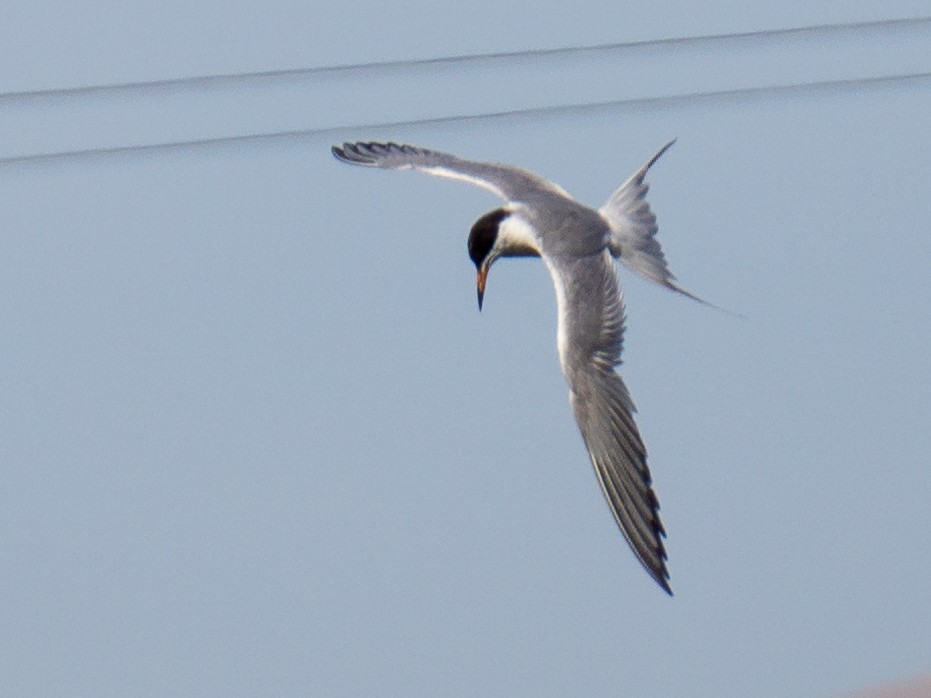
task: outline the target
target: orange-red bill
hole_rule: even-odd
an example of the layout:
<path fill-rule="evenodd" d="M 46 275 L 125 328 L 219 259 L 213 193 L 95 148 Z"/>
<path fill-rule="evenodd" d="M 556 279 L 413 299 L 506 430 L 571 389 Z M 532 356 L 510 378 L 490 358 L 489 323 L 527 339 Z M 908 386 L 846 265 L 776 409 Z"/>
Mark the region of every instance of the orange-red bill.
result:
<path fill-rule="evenodd" d="M 482 309 L 483 299 L 486 283 L 488 272 L 488 268 L 483 266 L 478 270 L 477 277 L 477 290 L 479 311 Z"/>

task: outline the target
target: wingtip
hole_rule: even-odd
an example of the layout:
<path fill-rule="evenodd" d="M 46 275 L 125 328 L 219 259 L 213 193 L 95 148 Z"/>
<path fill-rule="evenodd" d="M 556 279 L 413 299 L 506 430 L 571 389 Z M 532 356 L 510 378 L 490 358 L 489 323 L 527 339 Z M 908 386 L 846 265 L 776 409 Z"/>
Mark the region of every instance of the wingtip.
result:
<path fill-rule="evenodd" d="M 643 558 L 639 559 L 652 579 L 656 582 L 659 587 L 671 597 L 674 595 L 669 582 L 670 576 L 666 564 L 667 557 L 665 547 L 662 542 L 666 535 L 661 523 L 657 518 L 656 526 L 657 540 L 659 556 L 655 565 L 649 565 Z"/>
<path fill-rule="evenodd" d="M 641 558 L 641 562 L 649 575 L 663 591 L 671 597 L 674 595 L 669 582 L 670 575 L 666 565 L 666 552 L 660 541 L 660 556 L 658 562 L 655 566 L 649 565 Z M 660 535 L 664 538 L 665 534 L 661 532 Z"/>
<path fill-rule="evenodd" d="M 343 144 L 343 147 L 335 145 L 331 146 L 331 152 L 335 159 L 342 161 L 346 161 L 347 157 L 345 152 L 343 148 L 348 144 Z"/>
<path fill-rule="evenodd" d="M 356 142 L 345 142 L 340 146 L 335 145 L 331 147 L 331 152 L 336 159 L 349 164 L 373 167 L 386 166 L 379 163 L 386 158 L 399 152 L 408 154 L 414 150 L 410 146 L 400 145 L 394 142 L 358 141 Z"/>
<path fill-rule="evenodd" d="M 332 145 L 331 150 L 334 157 L 338 160 L 347 164 L 368 166 L 372 165 L 374 159 L 371 152 L 371 146 L 376 144 L 361 142 L 345 142 L 340 146 Z"/>

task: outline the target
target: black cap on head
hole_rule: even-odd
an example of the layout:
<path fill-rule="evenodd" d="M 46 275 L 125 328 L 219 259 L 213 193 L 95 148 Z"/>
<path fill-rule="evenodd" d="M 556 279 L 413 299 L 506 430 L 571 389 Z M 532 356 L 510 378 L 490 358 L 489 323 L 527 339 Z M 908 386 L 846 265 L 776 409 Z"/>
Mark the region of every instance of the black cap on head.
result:
<path fill-rule="evenodd" d="M 489 254 L 497 238 L 499 225 L 503 219 L 510 215 L 504 209 L 500 208 L 489 212 L 478 219 L 472 227 L 468 240 L 468 247 L 469 255 L 476 267 L 480 267 Z"/>

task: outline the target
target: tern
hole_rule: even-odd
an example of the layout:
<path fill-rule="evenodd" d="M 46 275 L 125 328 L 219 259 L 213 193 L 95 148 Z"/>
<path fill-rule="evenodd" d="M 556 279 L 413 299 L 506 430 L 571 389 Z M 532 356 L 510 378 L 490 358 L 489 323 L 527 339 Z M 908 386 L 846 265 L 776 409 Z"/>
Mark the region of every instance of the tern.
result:
<path fill-rule="evenodd" d="M 468 160 L 441 152 L 395 143 L 357 142 L 331 148 L 336 159 L 352 165 L 399 170 L 418 170 L 428 174 L 461 180 L 492 192 L 507 203 L 481 216 L 471 228 L 467 250 L 477 270 L 478 305 L 481 310 L 489 269 L 499 257 L 540 256 L 553 279 L 558 313 L 557 345 L 560 363 L 569 388 L 571 405 L 602 491 L 621 531 L 642 566 L 662 589 L 672 596 L 663 540 L 666 536 L 647 463 L 647 453 L 634 418 L 635 408 L 627 387 L 615 368 L 620 364 L 626 315 L 614 259 L 646 278 L 703 304 L 707 302 L 676 284 L 657 238 L 657 220 L 645 198 L 649 187 L 645 179 L 648 169 L 676 142 L 667 143 L 619 187 L 597 211 L 575 200 L 561 187 L 533 173 L 513 166 Z"/>

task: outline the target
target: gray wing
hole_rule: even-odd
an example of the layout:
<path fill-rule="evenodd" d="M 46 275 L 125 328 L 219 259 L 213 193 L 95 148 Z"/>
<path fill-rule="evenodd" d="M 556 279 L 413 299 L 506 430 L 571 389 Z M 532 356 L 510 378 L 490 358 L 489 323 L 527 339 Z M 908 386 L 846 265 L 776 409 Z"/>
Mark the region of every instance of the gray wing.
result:
<path fill-rule="evenodd" d="M 622 297 L 611 258 L 605 254 L 574 260 L 550 260 L 549 265 L 556 286 L 559 311 L 559 346 L 561 362 L 570 388 L 570 401 L 601 487 L 617 523 L 635 555 L 654 580 L 671 596 L 663 539 L 665 532 L 659 516 L 659 503 L 654 491 L 645 448 L 634 419 L 635 407 L 625 384 L 614 368 L 620 363 L 625 319 Z"/>
<path fill-rule="evenodd" d="M 660 243 L 656 238 L 658 228 L 655 215 L 645 197 L 649 190 L 649 185 L 645 180 L 647 170 L 675 143 L 674 139 L 666 144 L 612 194 L 598 211 L 612 230 L 609 245 L 612 255 L 633 271 L 646 278 L 706 305 L 712 305 L 675 283 L 675 277 L 670 270 Z"/>
<path fill-rule="evenodd" d="M 543 191 L 569 197 L 566 193 L 556 185 L 533 173 L 513 166 L 480 162 L 463 159 L 450 154 L 402 144 L 370 142 L 355 142 L 332 147 L 332 153 L 340 161 L 355 165 L 400 170 L 415 169 L 432 175 L 457 179 L 483 188 L 508 201 L 523 201 Z"/>

